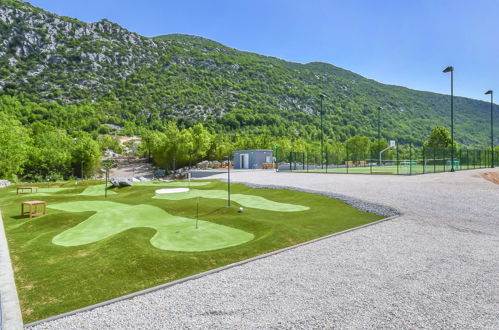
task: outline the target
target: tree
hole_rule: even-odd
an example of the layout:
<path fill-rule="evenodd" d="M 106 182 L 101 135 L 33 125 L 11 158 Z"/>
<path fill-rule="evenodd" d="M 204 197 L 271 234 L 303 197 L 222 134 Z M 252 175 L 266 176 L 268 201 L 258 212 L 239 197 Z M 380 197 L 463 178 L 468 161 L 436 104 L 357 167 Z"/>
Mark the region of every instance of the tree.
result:
<path fill-rule="evenodd" d="M 210 148 L 208 152 L 209 159 L 214 160 L 223 161 L 225 156 L 230 155 L 235 148 L 233 143 L 230 138 L 227 134 L 218 134 L 212 138 Z"/>
<path fill-rule="evenodd" d="M 164 134 L 156 131 L 144 131 L 141 136 L 142 142 L 139 147 L 139 149 L 143 154 L 149 158 L 154 160 L 154 156 L 159 156 L 160 152 L 163 142 L 166 138 Z"/>
<path fill-rule="evenodd" d="M 452 141 L 450 132 L 446 128 L 442 126 L 435 126 L 432 130 L 428 139 L 424 144 L 425 147 L 432 148 L 452 148 Z M 457 149 L 457 144 L 454 140 L 454 148 Z"/>
<path fill-rule="evenodd" d="M 383 138 L 381 139 L 375 139 L 370 145 L 370 150 L 372 155 L 378 155 L 380 151 L 381 151 L 388 147 L 389 146 L 388 142 L 384 139 Z"/>
<path fill-rule="evenodd" d="M 71 137 L 64 130 L 58 129 L 45 125 L 40 122 L 36 122 L 32 127 L 33 143 L 29 151 L 29 160 L 25 166 L 25 170 L 27 178 L 35 180 L 40 180 L 48 178 L 56 178 L 67 177 L 71 172 L 71 165 L 72 157 L 71 152 L 74 143 Z"/>
<path fill-rule="evenodd" d="M 202 160 L 206 156 L 211 144 L 212 137 L 208 130 L 201 124 L 197 124 L 190 129 L 192 142 L 192 152 L 190 153 L 189 164 L 192 160 L 197 161 Z"/>
<path fill-rule="evenodd" d="M 71 152 L 72 160 L 71 162 L 72 168 L 76 168 L 80 167 L 85 177 L 93 175 L 100 166 L 101 158 L 101 154 L 99 144 L 94 140 L 86 133 L 80 132 L 74 139 L 74 146 Z M 81 164 L 83 164 L 83 168 L 81 168 Z"/>
<path fill-rule="evenodd" d="M 20 122 L 11 118 L 0 112 L 0 139 L 1 143 L 0 154 L 0 179 L 8 179 L 16 181 L 18 176 L 22 174 L 23 170 L 23 167 L 28 160 L 29 147 L 31 140 L 29 136 L 29 132 L 26 128 L 22 127 Z"/>
<path fill-rule="evenodd" d="M 325 145 L 325 152 L 327 152 L 327 160 L 328 164 L 338 164 L 342 161 L 346 159 L 345 148 L 345 144 L 338 142 L 331 141 L 327 141 Z"/>
<path fill-rule="evenodd" d="M 370 146 L 371 158 L 376 159 L 378 159 L 379 155 L 380 152 L 385 149 L 389 146 L 389 143 L 383 138 L 379 140 L 377 139 L 372 142 Z M 391 159 L 392 153 L 392 149 L 390 149 L 383 153 L 383 158 L 386 159 Z"/>
<path fill-rule="evenodd" d="M 370 144 L 370 138 L 363 136 L 356 136 L 349 138 L 346 142 L 346 146 L 348 154 L 350 159 L 354 161 L 358 161 L 366 159 L 369 150 Z"/>
<path fill-rule="evenodd" d="M 123 149 L 118 138 L 110 135 L 100 135 L 97 139 L 101 151 L 110 150 L 114 151 L 114 152 L 119 154 L 123 153 Z"/>

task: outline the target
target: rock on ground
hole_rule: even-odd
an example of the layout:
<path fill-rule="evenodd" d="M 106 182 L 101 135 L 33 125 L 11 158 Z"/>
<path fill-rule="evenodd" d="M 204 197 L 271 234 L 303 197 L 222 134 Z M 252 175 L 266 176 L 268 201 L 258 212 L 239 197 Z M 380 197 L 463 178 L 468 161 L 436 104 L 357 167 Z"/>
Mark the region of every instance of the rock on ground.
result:
<path fill-rule="evenodd" d="M 131 186 L 133 185 L 133 181 L 132 178 L 125 178 L 115 177 L 110 180 L 111 184 L 115 187 L 122 187 Z"/>

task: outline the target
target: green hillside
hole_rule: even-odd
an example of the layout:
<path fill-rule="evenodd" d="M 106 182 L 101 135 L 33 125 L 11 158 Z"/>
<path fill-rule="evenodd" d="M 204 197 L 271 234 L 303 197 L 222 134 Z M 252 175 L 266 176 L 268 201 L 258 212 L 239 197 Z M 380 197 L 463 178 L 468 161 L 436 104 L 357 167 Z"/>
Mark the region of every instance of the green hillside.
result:
<path fill-rule="evenodd" d="M 176 120 L 180 127 L 189 127 L 199 121 L 215 132 L 270 132 L 272 136 L 302 137 L 308 141 L 319 137 L 318 96 L 323 91 L 329 96 L 326 101 L 325 132 L 331 141 L 343 141 L 353 135 L 376 136 L 377 107 L 383 106 L 382 134 L 384 138 L 420 144 L 436 124 L 449 124 L 449 96 L 382 84 L 349 71 L 324 63 L 301 64 L 233 49 L 201 37 L 177 34 L 148 38 L 129 31 L 105 19 L 91 24 L 52 14 L 16 0 L 0 0 L 0 39 L 5 47 L 0 48 L 0 110 L 19 119 L 25 125 L 38 121 L 68 129 L 104 133 L 110 131 L 106 123 L 121 126 L 129 133 L 138 133 L 138 127 L 162 131 L 168 121 Z M 456 98 L 456 137 L 462 144 L 481 145 L 487 142 L 489 103 L 466 98 Z"/>

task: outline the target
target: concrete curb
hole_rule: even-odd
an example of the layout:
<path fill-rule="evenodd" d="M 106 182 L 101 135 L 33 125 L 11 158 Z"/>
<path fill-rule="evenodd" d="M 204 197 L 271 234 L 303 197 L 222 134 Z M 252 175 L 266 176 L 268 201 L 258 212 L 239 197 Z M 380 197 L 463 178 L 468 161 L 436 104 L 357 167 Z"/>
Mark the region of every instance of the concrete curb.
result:
<path fill-rule="evenodd" d="M 0 211 L 0 310 L 1 314 L 0 321 L 0 329 L 7 330 L 14 330 L 23 329 L 23 323 L 21 311 L 17 293 L 11 261 L 8 246 L 8 244 L 4 228 L 2 217 Z"/>
<path fill-rule="evenodd" d="M 171 282 L 160 285 L 133 293 L 96 304 L 72 311 L 30 323 L 24 326 L 27 328 L 31 327 L 62 318 L 92 310 L 101 307 L 122 301 L 132 299 L 139 296 L 156 291 L 170 287 L 189 281 L 204 277 L 216 273 L 262 259 L 288 251 L 294 249 L 320 241 L 361 229 L 400 217 L 402 214 L 398 214 L 380 220 L 332 234 L 314 239 L 309 241 L 254 257 L 204 272 L 197 274 Z"/>

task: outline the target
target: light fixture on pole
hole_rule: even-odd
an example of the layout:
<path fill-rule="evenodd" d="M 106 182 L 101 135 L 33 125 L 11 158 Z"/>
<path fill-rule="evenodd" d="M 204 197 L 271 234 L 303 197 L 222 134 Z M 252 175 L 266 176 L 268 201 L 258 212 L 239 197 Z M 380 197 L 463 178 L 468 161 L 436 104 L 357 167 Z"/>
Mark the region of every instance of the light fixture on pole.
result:
<path fill-rule="evenodd" d="M 443 70 L 443 73 L 451 73 L 451 172 L 455 172 L 454 165 L 454 119 L 453 94 L 453 84 L 454 70 L 453 66 L 449 66 Z"/>
<path fill-rule="evenodd" d="M 494 150 L 493 131 L 493 90 L 489 90 L 485 92 L 485 95 L 490 95 L 491 100 L 490 103 L 490 119 L 491 121 L 490 132 L 491 154 L 491 168 L 494 168 Z"/>
<path fill-rule="evenodd" d="M 321 169 L 323 169 L 324 164 L 323 160 L 324 150 L 324 139 L 323 120 L 323 101 L 325 97 L 327 97 L 328 96 L 324 93 L 322 93 L 321 95 L 320 93 L 321 107 L 320 113 L 321 129 Z"/>
<path fill-rule="evenodd" d="M 378 130 L 377 134 L 378 144 L 380 140 L 381 138 L 380 128 L 381 118 L 381 111 L 383 108 L 384 107 L 380 106 L 378 108 Z"/>
<path fill-rule="evenodd" d="M 384 107 L 380 106 L 378 108 L 378 125 L 377 130 L 378 128 L 377 137 L 377 144 L 378 148 L 381 148 L 381 141 L 380 143 L 381 137 L 381 132 L 380 128 L 381 118 L 381 111 L 383 108 Z M 378 165 L 381 166 L 381 157 Z"/>
<path fill-rule="evenodd" d="M 105 197 L 106 199 L 108 194 L 108 190 L 109 172 L 111 168 L 112 168 L 114 164 L 111 162 L 105 162 L 103 168 L 104 166 L 105 172 Z"/>

